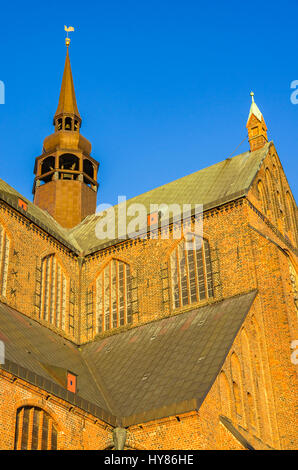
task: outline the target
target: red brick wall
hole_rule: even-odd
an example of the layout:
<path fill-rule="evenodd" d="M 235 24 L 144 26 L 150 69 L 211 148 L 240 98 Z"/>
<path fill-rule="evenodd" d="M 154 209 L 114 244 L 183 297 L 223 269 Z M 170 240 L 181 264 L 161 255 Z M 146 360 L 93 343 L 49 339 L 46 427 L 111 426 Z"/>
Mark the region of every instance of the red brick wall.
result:
<path fill-rule="evenodd" d="M 33 406 L 40 407 L 51 416 L 58 430 L 58 449 L 63 450 L 68 450 L 101 449 L 107 447 L 112 438 L 112 431 L 111 427 L 90 415 L 62 400 L 48 394 L 29 384 L 19 379 L 13 381 L 12 375 L 5 372 L 0 376 L 0 414 L 1 418 L 0 435 L 0 450 L 14 449 L 16 416 L 17 408 L 24 406 Z"/>

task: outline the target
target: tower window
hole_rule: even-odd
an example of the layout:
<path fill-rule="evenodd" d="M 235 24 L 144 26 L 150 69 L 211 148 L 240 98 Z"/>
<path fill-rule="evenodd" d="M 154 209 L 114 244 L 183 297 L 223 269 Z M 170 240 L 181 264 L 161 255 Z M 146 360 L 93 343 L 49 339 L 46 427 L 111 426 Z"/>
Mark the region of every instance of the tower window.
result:
<path fill-rule="evenodd" d="M 7 286 L 8 270 L 9 258 L 10 240 L 8 237 L 4 228 L 1 224 L 0 227 L 0 293 L 4 298 L 6 295 Z"/>
<path fill-rule="evenodd" d="M 55 167 L 55 158 L 56 157 L 50 156 L 44 159 L 41 164 L 41 176 L 47 173 L 54 171 Z M 41 178 L 41 182 L 42 181 L 45 183 L 50 182 L 52 178 L 52 174 L 50 174 L 43 178 Z"/>
<path fill-rule="evenodd" d="M 66 299 L 67 289 L 67 280 L 60 264 L 54 255 L 50 255 L 42 260 L 41 273 L 41 286 L 40 309 L 40 318 L 59 328 L 65 330 Z"/>
<path fill-rule="evenodd" d="M 79 127 L 79 124 L 77 120 L 75 120 L 74 123 L 74 130 L 77 131 Z"/>
<path fill-rule="evenodd" d="M 58 131 L 62 130 L 62 118 L 59 118 L 57 122 L 57 129 Z"/>
<path fill-rule="evenodd" d="M 99 275 L 96 281 L 96 305 L 97 327 L 97 332 L 104 331 L 131 323 L 132 321 L 131 282 L 130 266 L 123 262 L 118 260 L 112 260 Z"/>
<path fill-rule="evenodd" d="M 72 154 L 64 154 L 60 156 L 59 161 L 59 169 L 63 170 L 67 170 L 67 172 L 66 173 L 60 172 L 60 179 L 75 179 L 77 178 L 77 174 L 75 175 L 70 172 L 73 171 L 78 171 L 79 169 L 79 158 L 76 156 Z"/>
<path fill-rule="evenodd" d="M 213 297 L 213 286 L 210 253 L 209 244 L 207 240 L 192 234 L 188 234 L 187 240 L 183 239 L 172 253 L 170 258 L 171 268 L 173 308 L 177 308 L 202 300 Z"/>
<path fill-rule="evenodd" d="M 57 429 L 50 415 L 40 408 L 36 407 L 25 406 L 17 410 L 15 441 L 15 450 L 57 450 Z"/>
<path fill-rule="evenodd" d="M 85 159 L 84 158 L 83 165 L 83 172 L 88 176 L 93 179 L 94 179 L 94 169 L 93 165 L 89 160 Z"/>
<path fill-rule="evenodd" d="M 70 117 L 66 117 L 65 120 L 65 130 L 71 131 L 72 129 L 72 119 Z"/>

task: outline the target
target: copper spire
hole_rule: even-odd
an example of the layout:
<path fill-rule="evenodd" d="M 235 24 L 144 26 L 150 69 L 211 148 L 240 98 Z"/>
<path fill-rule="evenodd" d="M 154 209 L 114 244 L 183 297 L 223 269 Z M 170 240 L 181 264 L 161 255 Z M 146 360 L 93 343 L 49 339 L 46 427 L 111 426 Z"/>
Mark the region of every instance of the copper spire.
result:
<path fill-rule="evenodd" d="M 62 82 L 59 100 L 58 106 L 55 115 L 54 119 L 63 114 L 71 115 L 75 115 L 77 117 L 81 120 L 77 105 L 72 74 L 69 55 L 69 48 L 67 43 L 67 51 L 65 64 Z"/>

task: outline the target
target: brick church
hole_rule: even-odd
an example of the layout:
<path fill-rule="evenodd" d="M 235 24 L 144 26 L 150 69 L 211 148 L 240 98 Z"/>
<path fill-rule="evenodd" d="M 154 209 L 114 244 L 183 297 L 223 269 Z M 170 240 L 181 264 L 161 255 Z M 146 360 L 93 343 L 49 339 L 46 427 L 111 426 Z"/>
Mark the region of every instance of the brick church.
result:
<path fill-rule="evenodd" d="M 95 227 L 104 215 L 96 213 L 98 163 L 91 155 L 91 144 L 81 133 L 81 119 L 76 100 L 67 42 L 67 53 L 58 107 L 54 119 L 54 132 L 45 138 L 41 154 L 35 161 L 32 203 L 0 179 L 0 339 L 3 356 L 0 366 L 0 449 L 96 449 L 101 450 L 124 449 L 293 449 L 297 447 L 296 409 L 297 405 L 297 280 L 297 207 L 273 141 L 268 141 L 266 124 L 253 96 L 247 124 L 249 150 L 129 200 L 126 205 L 138 204 L 147 209 L 147 222 L 141 235 L 98 238 Z M 160 224 L 160 212 L 150 213 L 151 204 L 186 205 L 192 208 L 182 227 L 172 215 L 167 226 Z M 197 204 L 203 204 L 203 236 L 196 233 L 193 207 Z M 114 206 L 114 214 L 118 217 L 119 207 Z"/>

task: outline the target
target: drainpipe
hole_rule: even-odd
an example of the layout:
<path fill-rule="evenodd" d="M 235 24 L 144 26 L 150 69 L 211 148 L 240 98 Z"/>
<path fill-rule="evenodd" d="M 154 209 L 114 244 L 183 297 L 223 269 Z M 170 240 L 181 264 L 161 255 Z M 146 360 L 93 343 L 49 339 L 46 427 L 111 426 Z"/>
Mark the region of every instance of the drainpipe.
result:
<path fill-rule="evenodd" d="M 124 450 L 125 445 L 127 436 L 127 430 L 123 428 L 119 427 L 118 427 L 113 430 L 113 439 L 115 450 Z"/>

